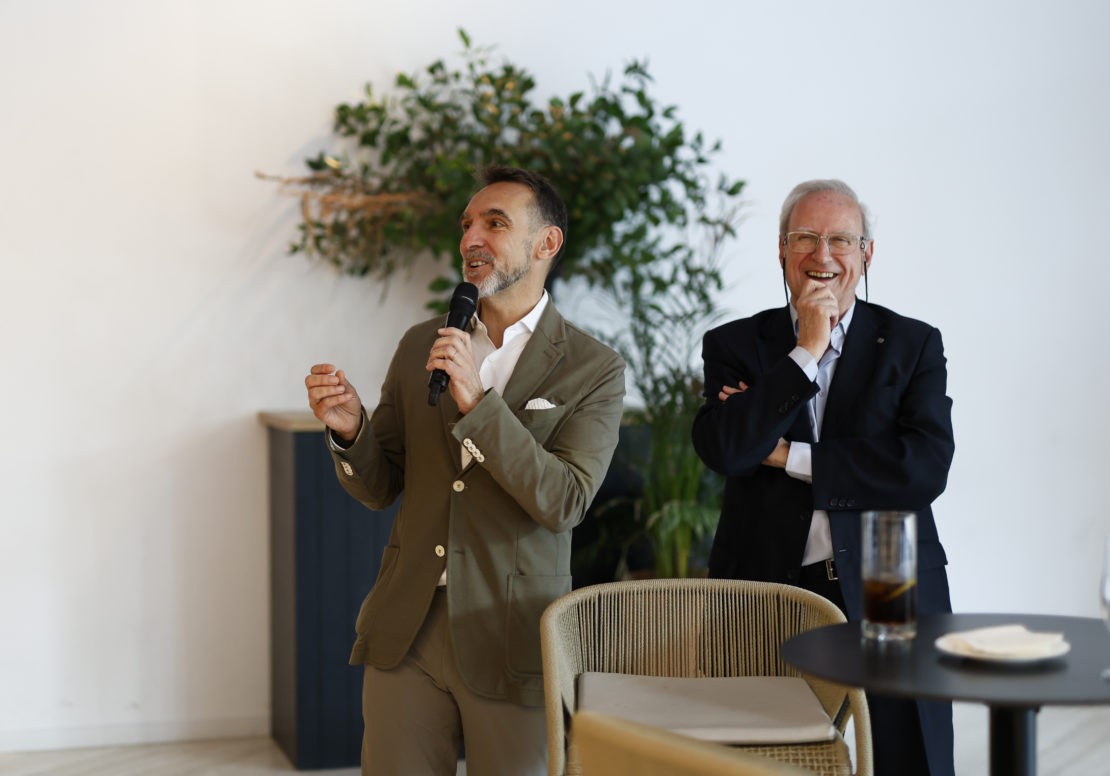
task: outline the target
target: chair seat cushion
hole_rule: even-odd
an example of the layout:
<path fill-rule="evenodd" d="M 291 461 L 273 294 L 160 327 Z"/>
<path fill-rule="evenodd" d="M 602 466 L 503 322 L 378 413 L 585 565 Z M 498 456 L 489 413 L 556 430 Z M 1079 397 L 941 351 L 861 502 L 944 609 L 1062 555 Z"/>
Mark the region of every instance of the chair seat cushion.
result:
<path fill-rule="evenodd" d="M 601 672 L 585 672 L 577 678 L 577 707 L 669 730 L 690 737 L 719 743 L 740 745 L 797 743 L 832 740 L 837 734 L 833 724 L 807 683 L 799 677 L 660 677 Z"/>

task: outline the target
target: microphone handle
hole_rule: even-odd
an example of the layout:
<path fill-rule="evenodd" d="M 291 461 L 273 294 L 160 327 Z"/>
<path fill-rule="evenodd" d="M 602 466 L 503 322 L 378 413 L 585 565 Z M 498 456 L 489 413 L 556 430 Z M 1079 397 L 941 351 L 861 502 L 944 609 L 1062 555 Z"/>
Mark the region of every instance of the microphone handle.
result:
<path fill-rule="evenodd" d="M 449 381 L 449 376 L 443 369 L 437 369 L 432 372 L 429 382 L 428 404 L 435 407 L 442 392 L 446 387 Z M 469 313 L 452 310 L 448 315 L 445 327 L 465 330 L 471 316 Z"/>
<path fill-rule="evenodd" d="M 428 406 L 434 406 L 440 402 L 440 395 L 447 386 L 447 382 L 451 378 L 442 370 L 434 370 L 431 377 L 427 382 L 427 400 Z"/>

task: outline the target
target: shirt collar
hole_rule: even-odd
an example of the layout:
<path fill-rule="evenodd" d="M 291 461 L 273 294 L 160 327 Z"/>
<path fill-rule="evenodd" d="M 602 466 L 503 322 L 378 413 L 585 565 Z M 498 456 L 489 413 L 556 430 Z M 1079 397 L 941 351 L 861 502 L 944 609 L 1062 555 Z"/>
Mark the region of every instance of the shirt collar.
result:
<path fill-rule="evenodd" d="M 548 293 L 545 288 L 540 299 L 528 314 L 510 328 L 518 326 L 522 326 L 529 332 L 534 332 L 538 324 L 540 318 L 549 301 Z"/>
<path fill-rule="evenodd" d="M 534 332 L 543 313 L 549 301 L 549 296 L 545 288 L 540 299 L 528 314 L 507 328 L 503 337 L 502 345 L 521 333 L 530 333 Z M 488 330 L 476 313 L 472 319 L 472 332 L 476 334 L 480 333 L 488 339 Z"/>

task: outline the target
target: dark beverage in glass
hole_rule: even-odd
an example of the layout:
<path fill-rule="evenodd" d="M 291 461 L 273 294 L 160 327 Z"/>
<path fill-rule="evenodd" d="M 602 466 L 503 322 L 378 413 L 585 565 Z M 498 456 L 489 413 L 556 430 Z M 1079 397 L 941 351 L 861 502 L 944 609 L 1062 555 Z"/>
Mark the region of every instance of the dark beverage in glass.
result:
<path fill-rule="evenodd" d="M 901 641 L 913 638 L 916 633 L 916 582 L 917 574 L 916 551 L 916 518 L 913 512 L 881 511 L 863 512 L 862 580 L 863 584 L 863 611 L 862 632 L 865 638 L 883 641 Z"/>
<path fill-rule="evenodd" d="M 864 582 L 864 618 L 871 623 L 879 623 L 889 626 L 897 626 L 912 625 L 916 619 L 916 581 L 905 582 L 895 581 L 869 580 Z"/>

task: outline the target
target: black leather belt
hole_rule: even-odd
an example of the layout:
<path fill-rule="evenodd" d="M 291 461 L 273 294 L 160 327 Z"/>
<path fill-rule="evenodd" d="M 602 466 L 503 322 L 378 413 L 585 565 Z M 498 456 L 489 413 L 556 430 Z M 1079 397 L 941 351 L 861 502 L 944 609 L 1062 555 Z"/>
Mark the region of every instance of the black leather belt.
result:
<path fill-rule="evenodd" d="M 839 579 L 835 563 L 832 559 L 827 559 L 816 563 L 800 567 L 800 579 L 835 581 Z"/>

